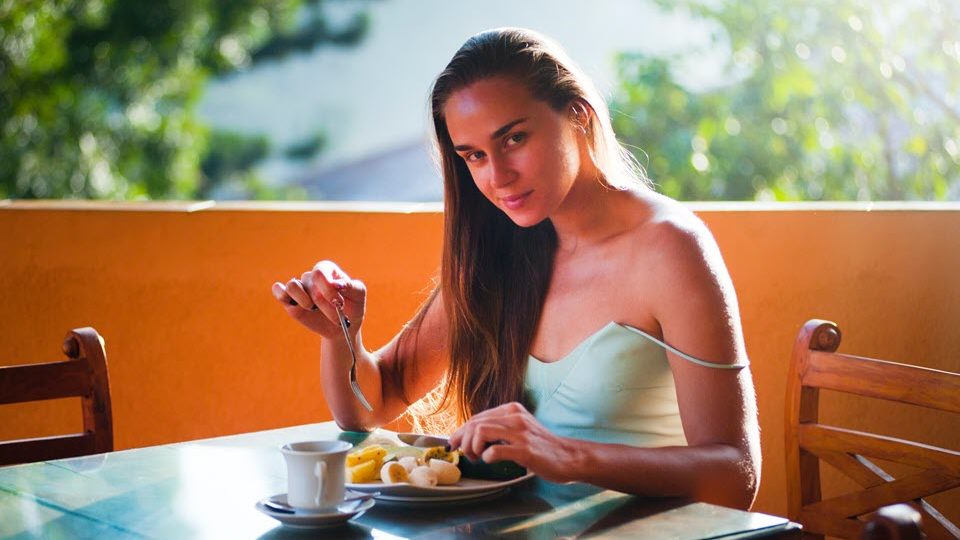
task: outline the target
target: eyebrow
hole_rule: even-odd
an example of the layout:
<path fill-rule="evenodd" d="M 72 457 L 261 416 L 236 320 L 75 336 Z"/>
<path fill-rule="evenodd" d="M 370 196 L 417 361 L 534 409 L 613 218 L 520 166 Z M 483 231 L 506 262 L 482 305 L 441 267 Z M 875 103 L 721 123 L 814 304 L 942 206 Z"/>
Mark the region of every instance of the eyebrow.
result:
<path fill-rule="evenodd" d="M 523 122 L 528 120 L 528 117 L 522 117 L 511 121 L 494 131 L 490 137 L 491 140 L 495 140 L 501 137 L 508 132 L 515 126 Z M 456 145 L 453 150 L 462 151 L 472 149 L 473 147 L 469 145 Z"/>

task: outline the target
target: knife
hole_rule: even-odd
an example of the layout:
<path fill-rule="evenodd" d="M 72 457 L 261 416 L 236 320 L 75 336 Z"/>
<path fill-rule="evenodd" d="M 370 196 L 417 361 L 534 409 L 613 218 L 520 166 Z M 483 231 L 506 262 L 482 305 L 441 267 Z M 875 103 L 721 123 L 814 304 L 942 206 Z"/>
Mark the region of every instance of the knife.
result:
<path fill-rule="evenodd" d="M 412 433 L 400 433 L 396 435 L 400 441 L 411 446 L 424 448 L 433 447 L 448 447 L 449 441 L 447 437 L 443 437 L 431 435 Z"/>

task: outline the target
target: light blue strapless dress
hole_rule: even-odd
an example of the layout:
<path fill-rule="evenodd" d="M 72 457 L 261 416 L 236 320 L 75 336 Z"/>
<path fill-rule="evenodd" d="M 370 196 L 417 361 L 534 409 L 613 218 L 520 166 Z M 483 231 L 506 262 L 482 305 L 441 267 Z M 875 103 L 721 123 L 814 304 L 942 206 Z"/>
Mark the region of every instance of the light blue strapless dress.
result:
<path fill-rule="evenodd" d="M 549 429 L 558 435 L 601 442 L 630 444 L 635 446 L 654 447 L 686 444 L 681 422 L 673 375 L 666 354 L 667 349 L 687 360 L 706 367 L 726 369 L 740 369 L 747 364 L 718 364 L 704 361 L 685 354 L 641 330 L 614 322 L 610 322 L 580 343 L 575 349 L 557 361 L 545 363 L 532 356 L 528 360 L 525 381 L 526 395 L 535 417 Z"/>

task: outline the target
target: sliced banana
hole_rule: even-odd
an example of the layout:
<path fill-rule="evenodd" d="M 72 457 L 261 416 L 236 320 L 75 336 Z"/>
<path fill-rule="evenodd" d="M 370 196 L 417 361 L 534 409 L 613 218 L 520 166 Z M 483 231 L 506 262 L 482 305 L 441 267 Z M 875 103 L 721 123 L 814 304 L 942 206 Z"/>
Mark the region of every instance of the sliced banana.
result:
<path fill-rule="evenodd" d="M 439 459 L 431 459 L 429 462 L 429 468 L 435 472 L 437 476 L 439 485 L 448 485 L 457 483 L 461 477 L 461 472 L 457 465 L 455 465 L 447 461 Z"/>
<path fill-rule="evenodd" d="M 419 465 L 417 457 L 413 456 L 407 456 L 399 458 L 399 463 L 405 468 L 408 473 L 410 472 Z"/>
<path fill-rule="evenodd" d="M 381 446 L 377 445 L 373 445 L 353 451 L 346 456 L 346 466 L 355 466 L 367 461 L 373 461 L 377 462 L 377 468 L 387 454 L 387 450 Z"/>
<path fill-rule="evenodd" d="M 380 477 L 384 484 L 394 484 L 408 481 L 408 471 L 402 464 L 396 461 L 391 461 L 384 464 L 380 470 Z"/>
<path fill-rule="evenodd" d="M 428 466 L 420 465 L 409 473 L 409 480 L 410 484 L 421 487 L 435 487 L 438 483 L 438 477 L 436 472 Z"/>
<path fill-rule="evenodd" d="M 346 472 L 346 481 L 350 483 L 364 483 L 373 481 L 376 477 L 376 468 L 377 464 L 374 460 L 370 460 L 351 467 L 347 467 Z"/>

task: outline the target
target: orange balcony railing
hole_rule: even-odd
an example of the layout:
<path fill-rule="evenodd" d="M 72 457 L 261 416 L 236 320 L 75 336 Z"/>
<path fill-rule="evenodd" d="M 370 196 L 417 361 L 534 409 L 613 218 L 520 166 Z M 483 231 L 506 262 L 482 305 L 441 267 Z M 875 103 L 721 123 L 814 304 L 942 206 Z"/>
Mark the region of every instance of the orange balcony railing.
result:
<path fill-rule="evenodd" d="M 0 364 L 58 359 L 60 340 L 69 328 L 92 325 L 106 338 L 112 388 L 116 447 L 122 449 L 331 419 L 319 385 L 318 339 L 289 320 L 270 295 L 272 281 L 298 276 L 319 259 L 331 258 L 369 285 L 369 303 L 363 338 L 369 348 L 385 343 L 426 296 L 439 263 L 442 217 L 437 205 L 278 204 L 9 202 L 0 202 Z M 714 203 L 692 205 L 717 238 L 736 287 L 758 395 L 764 454 L 763 480 L 756 509 L 784 514 L 783 429 L 785 380 L 792 343 L 802 322 L 814 317 L 833 319 L 850 332 L 841 350 L 885 358 L 922 358 L 928 367 L 960 371 L 960 204 L 793 204 Z M 40 436 L 78 428 L 80 420 L 74 403 L 53 402 L 0 407 L 0 438 Z M 905 428 L 945 445 L 957 438 L 960 428 L 933 417 L 910 420 Z M 896 412 L 874 410 L 856 414 L 855 422 L 897 423 Z M 848 415 L 843 399 L 825 407 L 824 415 Z"/>

